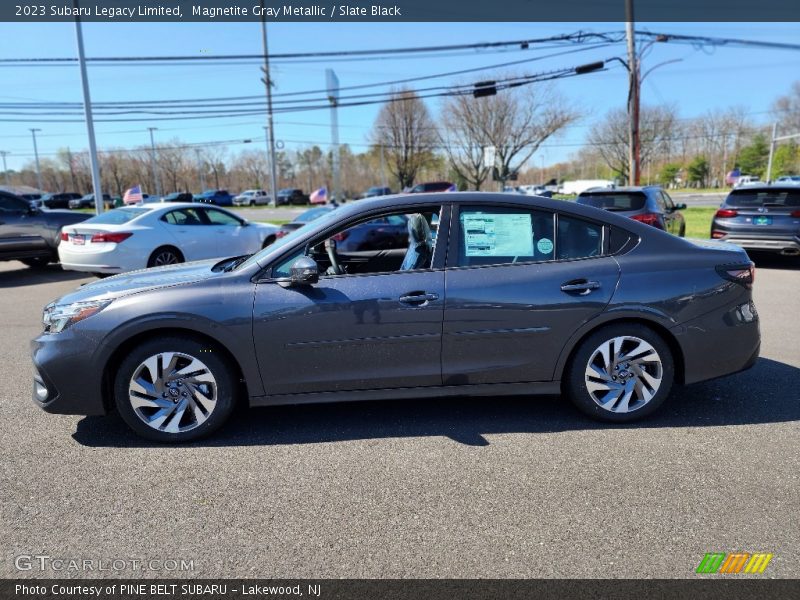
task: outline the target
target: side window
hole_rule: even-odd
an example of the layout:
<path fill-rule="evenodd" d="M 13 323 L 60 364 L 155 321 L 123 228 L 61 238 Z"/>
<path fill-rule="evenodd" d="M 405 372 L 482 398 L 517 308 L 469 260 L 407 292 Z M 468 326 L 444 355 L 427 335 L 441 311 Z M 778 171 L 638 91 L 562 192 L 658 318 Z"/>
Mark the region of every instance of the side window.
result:
<path fill-rule="evenodd" d="M 161 220 L 169 224 L 182 226 L 195 225 L 202 225 L 203 222 L 197 209 L 191 208 L 184 209 L 179 209 L 171 211 L 162 216 Z"/>
<path fill-rule="evenodd" d="M 560 260 L 583 258 L 602 255 L 603 229 L 602 225 L 563 215 L 559 215 L 558 222 L 557 255 Z"/>
<path fill-rule="evenodd" d="M 222 211 L 213 209 L 206 209 L 206 214 L 208 218 L 209 224 L 214 225 L 241 226 L 241 221 L 232 215 Z"/>
<path fill-rule="evenodd" d="M 297 259 L 304 255 L 304 251 L 302 250 L 291 254 L 291 255 L 274 266 L 270 277 L 277 278 L 289 277 L 291 266 Z"/>
<path fill-rule="evenodd" d="M 515 263 L 553 260 L 554 242 L 554 218 L 552 213 L 522 208 L 467 206 L 460 210 L 460 225 L 458 266 L 498 265 Z"/>
<path fill-rule="evenodd" d="M 674 210 L 674 204 L 670 196 L 661 190 L 660 195 L 662 196 L 665 207 L 667 212 L 670 212 Z"/>
<path fill-rule="evenodd" d="M 664 196 L 661 192 L 659 192 L 655 194 L 656 201 L 660 209 L 664 212 L 668 212 L 668 209 L 665 201 Z"/>

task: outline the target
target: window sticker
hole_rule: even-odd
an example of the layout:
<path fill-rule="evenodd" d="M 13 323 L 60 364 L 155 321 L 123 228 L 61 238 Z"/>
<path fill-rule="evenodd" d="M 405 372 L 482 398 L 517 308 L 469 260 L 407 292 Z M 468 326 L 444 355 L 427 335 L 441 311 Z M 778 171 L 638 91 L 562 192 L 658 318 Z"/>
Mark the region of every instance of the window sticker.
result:
<path fill-rule="evenodd" d="M 550 239 L 546 238 L 541 238 L 537 244 L 537 250 L 542 254 L 550 254 L 553 250 L 553 243 Z"/>
<path fill-rule="evenodd" d="M 523 256 L 534 256 L 533 246 L 532 221 L 530 214 L 502 214 L 480 213 L 463 213 L 462 218 L 462 229 L 465 240 L 466 257 Z"/>

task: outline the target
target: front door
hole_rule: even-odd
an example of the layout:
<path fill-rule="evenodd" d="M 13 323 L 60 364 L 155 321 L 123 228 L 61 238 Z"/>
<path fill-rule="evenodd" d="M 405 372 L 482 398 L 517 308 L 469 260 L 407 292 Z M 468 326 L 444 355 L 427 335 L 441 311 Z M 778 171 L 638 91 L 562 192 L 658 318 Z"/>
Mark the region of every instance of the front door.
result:
<path fill-rule="evenodd" d="M 274 282 L 259 283 L 256 290 L 253 322 L 255 349 L 267 395 L 279 394 L 441 385 L 441 338 L 444 301 L 444 271 L 420 270 L 376 274 L 324 276 L 313 286 L 285 288 Z"/>

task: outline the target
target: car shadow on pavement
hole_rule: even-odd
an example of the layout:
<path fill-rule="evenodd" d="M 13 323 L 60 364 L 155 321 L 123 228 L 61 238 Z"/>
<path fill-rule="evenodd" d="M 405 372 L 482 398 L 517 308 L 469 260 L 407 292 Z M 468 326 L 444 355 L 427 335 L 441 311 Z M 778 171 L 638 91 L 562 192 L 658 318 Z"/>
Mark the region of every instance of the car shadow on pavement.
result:
<path fill-rule="evenodd" d="M 582 415 L 561 397 L 467 398 L 436 398 L 432 399 L 286 406 L 237 410 L 226 427 L 207 438 L 187 445 L 203 447 L 302 444 L 386 438 L 445 436 L 465 445 L 488 446 L 487 434 L 522 433 L 543 433 L 576 430 L 663 428 L 722 426 L 800 421 L 800 389 L 789 382 L 800 381 L 800 368 L 761 358 L 751 370 L 725 378 L 685 387 L 676 386 L 664 406 L 653 417 L 628 425 L 619 425 L 596 422 Z M 162 445 L 146 441 L 132 433 L 117 415 L 105 417 L 86 417 L 81 420 L 73 437 L 81 445 L 96 447 L 145 447 Z"/>
<path fill-rule="evenodd" d="M 59 265 L 52 264 L 44 267 L 32 268 L 23 265 L 19 263 L 21 268 L 12 270 L 4 270 L 0 271 L 0 289 L 59 282 L 90 278 L 92 276 L 87 273 L 72 271 L 63 271 Z"/>

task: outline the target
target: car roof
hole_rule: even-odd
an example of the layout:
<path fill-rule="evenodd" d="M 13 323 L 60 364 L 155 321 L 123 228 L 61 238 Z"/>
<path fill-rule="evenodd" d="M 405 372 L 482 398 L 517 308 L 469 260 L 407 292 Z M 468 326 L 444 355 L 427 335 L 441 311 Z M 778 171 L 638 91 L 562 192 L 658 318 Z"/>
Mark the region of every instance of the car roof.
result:
<path fill-rule="evenodd" d="M 656 185 L 649 185 L 645 186 L 620 186 L 611 188 L 601 187 L 592 187 L 580 193 L 597 193 L 604 192 L 608 193 L 623 192 L 621 193 L 630 192 L 644 192 L 654 190 L 660 190 L 662 186 Z"/>
<path fill-rule="evenodd" d="M 734 193 L 760 191 L 778 191 L 797 192 L 798 188 L 797 184 L 787 183 L 782 183 L 784 182 L 770 184 L 759 182 L 748 185 L 733 188 L 729 193 Z"/>

